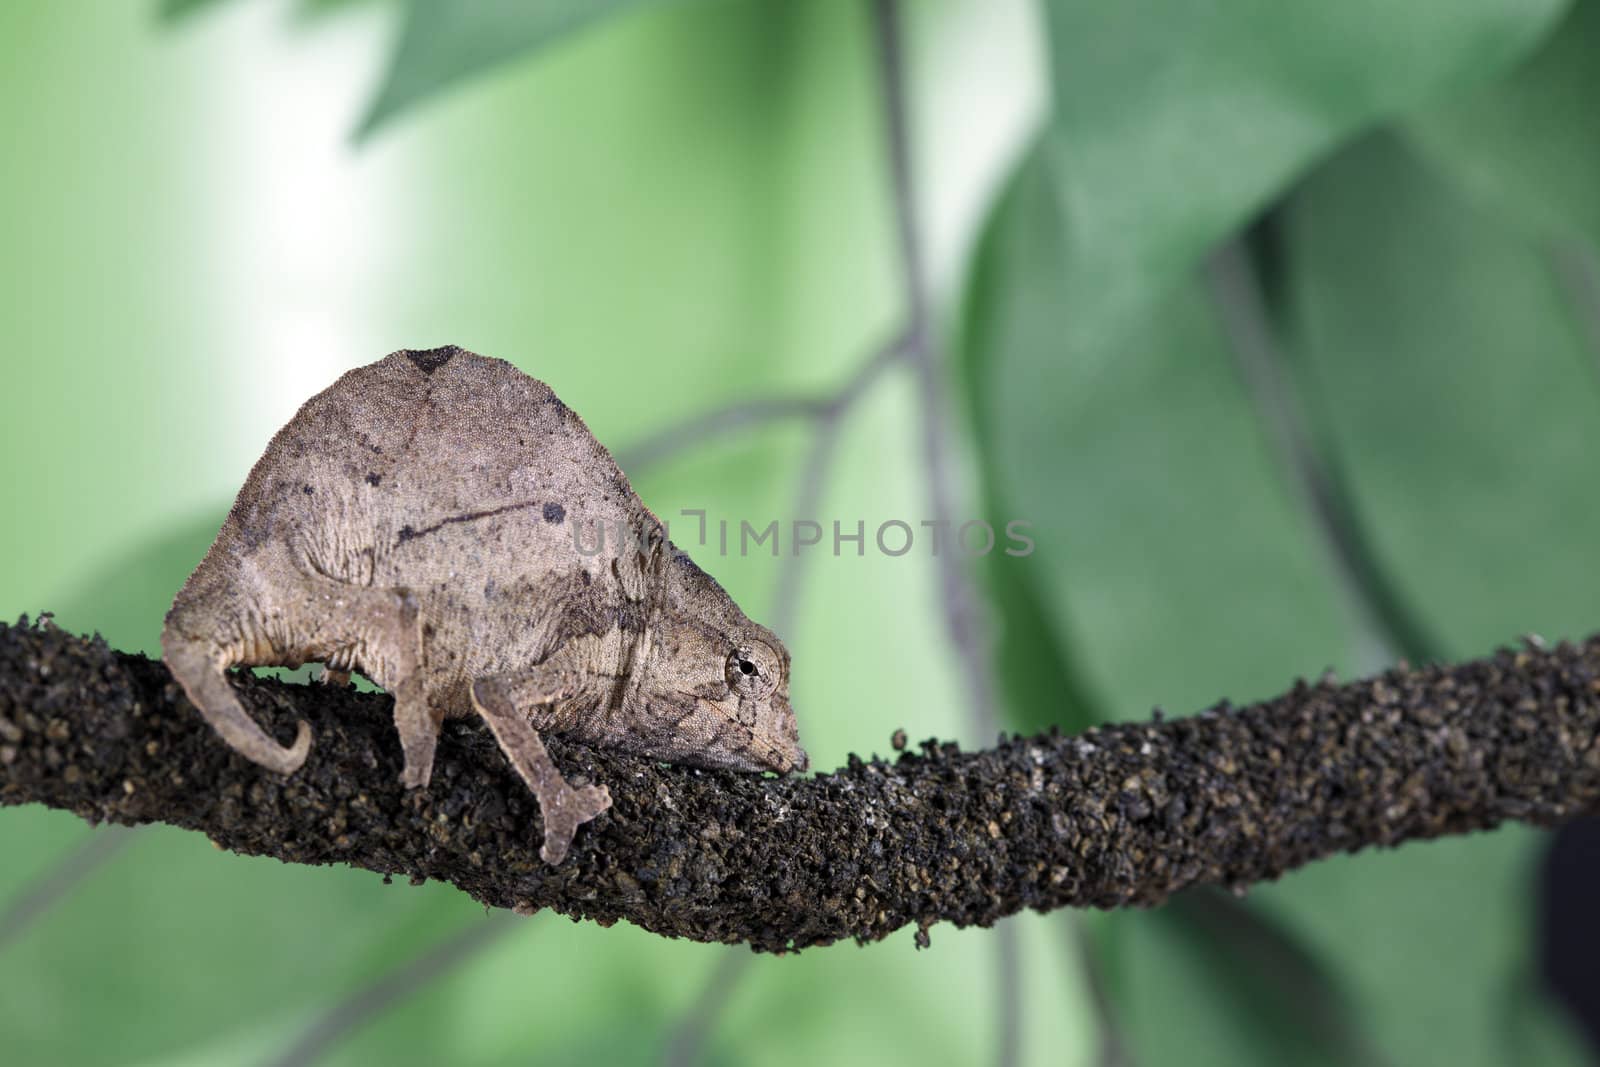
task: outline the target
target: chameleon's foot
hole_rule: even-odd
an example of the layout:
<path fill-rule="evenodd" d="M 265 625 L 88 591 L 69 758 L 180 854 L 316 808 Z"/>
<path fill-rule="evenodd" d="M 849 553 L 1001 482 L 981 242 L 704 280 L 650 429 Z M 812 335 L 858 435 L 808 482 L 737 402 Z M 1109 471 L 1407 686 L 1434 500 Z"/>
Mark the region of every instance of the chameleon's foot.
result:
<path fill-rule="evenodd" d="M 473 683 L 471 690 L 474 706 L 491 731 L 514 768 L 538 798 L 545 829 L 541 858 L 553 865 L 561 863 L 568 852 L 577 828 L 611 807 L 609 793 L 603 785 L 572 786 L 565 781 L 551 759 L 538 734 L 528 722 L 527 709 L 519 707 L 510 694 L 510 688 L 502 678 L 482 678 Z"/>
<path fill-rule="evenodd" d="M 414 674 L 398 687 L 395 696 L 395 723 L 401 739 L 404 756 L 404 766 L 399 779 L 406 789 L 424 788 L 431 780 L 440 723 L 429 706 L 419 678 Z"/>
<path fill-rule="evenodd" d="M 611 807 L 609 792 L 604 785 L 590 785 L 574 788 L 563 781 L 555 796 L 540 793 L 540 804 L 545 830 L 541 858 L 551 865 L 558 865 L 564 860 L 578 827 Z"/>

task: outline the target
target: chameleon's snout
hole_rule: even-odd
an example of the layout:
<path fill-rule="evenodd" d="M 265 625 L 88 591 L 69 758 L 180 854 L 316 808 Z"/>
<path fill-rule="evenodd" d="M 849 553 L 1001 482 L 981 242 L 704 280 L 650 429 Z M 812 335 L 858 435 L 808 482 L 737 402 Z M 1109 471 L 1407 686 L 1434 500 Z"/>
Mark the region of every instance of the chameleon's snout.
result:
<path fill-rule="evenodd" d="M 798 724 L 785 690 L 780 690 L 774 697 L 772 705 L 772 716 L 768 730 L 771 754 L 778 766 L 773 768 L 781 773 L 803 772 L 809 768 L 809 757 L 799 742 Z"/>

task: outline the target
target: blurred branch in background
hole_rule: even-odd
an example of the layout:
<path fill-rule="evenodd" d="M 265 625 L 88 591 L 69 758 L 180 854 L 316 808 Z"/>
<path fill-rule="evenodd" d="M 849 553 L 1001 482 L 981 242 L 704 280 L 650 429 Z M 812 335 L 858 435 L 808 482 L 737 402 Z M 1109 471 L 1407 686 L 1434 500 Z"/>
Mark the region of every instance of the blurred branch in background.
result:
<path fill-rule="evenodd" d="M 873 20 L 882 87 L 883 124 L 887 139 L 903 302 L 907 318 L 908 358 L 917 383 L 923 465 L 930 509 L 937 529 L 953 529 L 955 485 L 948 455 L 951 447 L 944 369 L 938 356 L 922 239 L 918 219 L 918 199 L 910 139 L 911 121 L 900 7 L 896 0 L 873 0 Z M 990 642 L 980 623 L 970 577 L 951 545 L 944 553 L 935 553 L 940 608 L 948 641 L 967 692 L 965 706 L 972 734 L 983 740 L 997 735 L 998 728 L 993 685 L 989 670 Z M 1019 1061 L 1021 1026 L 1021 972 L 1020 949 L 1015 928 L 1007 923 L 996 930 L 996 1013 L 998 1038 L 994 1063 L 1010 1067 Z"/>
<path fill-rule="evenodd" d="M 0 953 L 77 886 L 122 851 L 133 835 L 119 828 L 99 829 L 73 846 L 54 864 L 16 892 L 0 912 Z"/>
<path fill-rule="evenodd" d="M 1331 973 L 1326 960 L 1308 946 L 1303 939 L 1269 912 L 1250 909 L 1248 903 L 1216 889 L 1183 894 L 1169 911 L 1178 934 L 1201 946 L 1205 954 L 1241 984 L 1264 1025 L 1275 1025 L 1265 1020 L 1282 1020 L 1335 1062 L 1380 1067 L 1393 1062 L 1373 1041 L 1348 990 Z"/>
<path fill-rule="evenodd" d="M 830 394 L 817 397 L 781 397 L 735 402 L 694 415 L 617 452 L 617 462 L 625 471 L 632 472 L 666 461 L 681 452 L 735 432 L 760 428 L 774 422 L 797 418 L 813 421 L 820 440 L 836 436 L 837 424 L 887 367 L 905 354 L 906 342 L 900 337 L 875 353 L 842 385 Z M 795 514 L 805 515 L 813 512 L 798 510 Z"/>
<path fill-rule="evenodd" d="M 1314 414 L 1316 396 L 1291 366 L 1263 280 L 1280 234 L 1278 217 L 1270 211 L 1262 220 L 1214 248 L 1202 266 L 1202 277 L 1213 303 L 1235 367 L 1246 390 L 1283 483 L 1320 548 L 1323 560 L 1352 625 L 1354 661 L 1362 671 L 1375 671 L 1402 659 L 1431 663 L 1443 657 L 1440 648 L 1387 573 Z M 1271 1014 L 1286 1019 L 1349 1062 L 1375 1064 L 1385 1061 L 1363 1027 L 1339 976 L 1278 917 L 1220 893 L 1194 893 L 1175 903 L 1174 914 L 1189 937 L 1209 944 L 1213 955 L 1259 986 L 1254 1002 L 1275 1004 Z"/>
<path fill-rule="evenodd" d="M 1075 961 L 1085 978 L 1085 987 L 1097 1022 L 1096 1063 L 1101 1067 L 1133 1067 L 1137 1063 L 1117 1021 L 1117 1012 L 1101 953 L 1091 933 L 1081 921 L 1060 925 L 1066 939 L 1065 952 L 1068 959 Z"/>
<path fill-rule="evenodd" d="M 305 717 L 317 739 L 307 766 L 285 779 L 243 761 L 211 734 L 160 664 L 48 626 L 0 626 L 0 805 L 44 803 L 96 822 L 162 822 L 203 832 L 221 847 L 308 864 L 344 863 L 394 875 L 448 881 L 486 905 L 528 912 L 545 908 L 607 924 L 622 918 L 660 934 L 787 952 L 843 939 L 878 940 L 907 924 L 985 925 L 1026 908 L 1147 906 L 1191 885 L 1245 886 L 1337 852 L 1489 828 L 1511 820 L 1550 826 L 1591 811 L 1600 799 L 1600 636 L 1550 649 L 1536 645 L 1453 666 L 1399 669 L 1343 686 L 1326 679 L 1241 710 L 1224 704 L 1185 719 L 1099 726 L 1080 735 L 1016 738 L 976 754 L 931 741 L 892 762 L 855 760 L 834 774 L 778 779 L 675 767 L 551 740 L 551 751 L 568 770 L 608 784 L 614 808 L 585 828 L 569 861 L 554 869 L 540 861 L 537 806 L 483 729 L 464 721 L 446 724 L 431 787 L 404 791 L 389 697 L 238 676 L 236 683 L 255 716 L 277 733 Z"/>
<path fill-rule="evenodd" d="M 791 514 L 797 518 L 810 518 L 820 515 L 822 497 L 844 419 L 886 369 L 906 355 L 908 340 L 901 336 L 873 356 L 838 390 L 820 410 L 811 445 L 801 471 L 799 487 Z M 804 557 L 793 551 L 784 561 L 779 575 L 771 624 L 774 631 L 786 640 L 792 639 L 797 618 Z"/>
<path fill-rule="evenodd" d="M 727 1003 L 746 974 L 751 955 L 729 948 L 722 953 L 705 983 L 679 1022 L 668 1035 L 661 1059 L 663 1067 L 690 1067 L 705 1060 L 705 1047 Z"/>
<path fill-rule="evenodd" d="M 1240 376 L 1248 391 L 1285 484 L 1297 502 L 1324 555 L 1360 643 L 1355 660 L 1360 670 L 1376 670 L 1403 655 L 1424 660 L 1438 658 L 1437 648 L 1383 574 L 1365 529 L 1353 513 L 1348 496 L 1324 450 L 1318 448 L 1300 396 L 1295 390 L 1261 292 L 1259 280 L 1244 241 L 1236 237 L 1220 244 L 1204 264 L 1204 278 L 1217 309 Z"/>
<path fill-rule="evenodd" d="M 1590 241 L 1581 237 L 1573 237 L 1553 244 L 1550 251 L 1552 266 L 1572 313 L 1580 328 L 1584 345 L 1588 352 L 1590 369 L 1600 377 L 1600 256 Z"/>
<path fill-rule="evenodd" d="M 271 1067 L 306 1067 L 319 1061 L 344 1038 L 377 1016 L 420 991 L 432 982 L 455 971 L 521 925 L 510 913 L 494 913 L 484 922 L 470 924 L 432 946 L 422 954 L 385 973 L 379 980 L 359 988 L 335 1003 L 300 1035 L 281 1056 L 271 1061 Z"/>
<path fill-rule="evenodd" d="M 817 419 L 824 417 L 830 406 L 829 398 L 781 397 L 748 401 L 737 401 L 668 427 L 644 440 L 617 452 L 616 460 L 626 472 L 658 463 L 690 448 L 713 441 L 718 437 L 792 418 Z"/>

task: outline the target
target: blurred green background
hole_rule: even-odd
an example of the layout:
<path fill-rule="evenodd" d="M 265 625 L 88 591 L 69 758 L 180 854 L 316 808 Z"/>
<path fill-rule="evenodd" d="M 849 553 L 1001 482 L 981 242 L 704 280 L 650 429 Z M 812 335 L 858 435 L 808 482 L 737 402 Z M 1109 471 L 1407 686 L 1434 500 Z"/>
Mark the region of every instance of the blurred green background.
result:
<path fill-rule="evenodd" d="M 1547 0 L 1084 2 L 1080 0 L 913 0 L 898 9 L 908 65 L 912 157 L 962 517 L 1030 520 L 1038 551 L 973 567 L 1008 730 L 1067 727 L 1271 695 L 1299 676 L 1482 653 L 1523 633 L 1581 637 L 1596 627 L 1594 462 L 1600 450 L 1600 3 Z M 0 616 L 53 610 L 60 625 L 154 653 L 161 617 L 271 433 L 341 372 L 398 348 L 460 343 L 542 377 L 618 452 L 724 405 L 829 395 L 900 332 L 904 315 L 873 6 L 861 0 L 185 0 L 97 4 L 16 0 L 1 6 L 0 320 L 6 347 L 0 438 L 11 520 L 0 526 Z M 93 831 L 60 812 L 0 812 L 0 1028 L 9 1064 L 463 1063 L 1582 1063 L 1578 1030 L 1536 976 L 1534 876 L 1550 836 L 1517 828 L 1326 861 L 1239 898 L 1200 892 L 1151 913 L 1019 915 L 998 931 L 934 928 L 930 952 L 913 952 L 911 936 L 775 959 L 547 917 L 493 917 L 453 890 L 222 854 L 201 837 L 159 828 Z M 920 549 L 901 558 L 818 555 L 779 606 L 780 560 L 694 553 L 756 618 L 781 617 L 795 663 L 793 695 L 814 768 L 887 747 L 894 729 L 984 746 L 943 624 L 934 562 Z M 794 515 L 818 426 L 788 417 L 727 434 L 627 471 L 651 508 L 757 522 Z M 850 524 L 930 515 L 916 381 L 896 366 L 843 415 L 815 514 Z"/>

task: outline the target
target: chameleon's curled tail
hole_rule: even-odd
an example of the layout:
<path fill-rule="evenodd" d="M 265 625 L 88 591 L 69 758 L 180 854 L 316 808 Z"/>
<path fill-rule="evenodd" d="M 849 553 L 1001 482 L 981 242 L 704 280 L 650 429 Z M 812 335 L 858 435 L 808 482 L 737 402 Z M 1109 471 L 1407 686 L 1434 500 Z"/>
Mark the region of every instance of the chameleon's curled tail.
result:
<path fill-rule="evenodd" d="M 274 741 L 245 710 L 225 673 L 231 664 L 226 654 L 213 643 L 188 637 L 169 623 L 162 635 L 163 658 L 172 674 L 207 721 L 235 751 L 265 768 L 287 775 L 299 769 L 307 757 L 311 741 L 311 729 L 304 720 L 299 722 L 295 741 L 287 748 Z"/>

